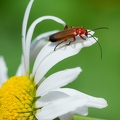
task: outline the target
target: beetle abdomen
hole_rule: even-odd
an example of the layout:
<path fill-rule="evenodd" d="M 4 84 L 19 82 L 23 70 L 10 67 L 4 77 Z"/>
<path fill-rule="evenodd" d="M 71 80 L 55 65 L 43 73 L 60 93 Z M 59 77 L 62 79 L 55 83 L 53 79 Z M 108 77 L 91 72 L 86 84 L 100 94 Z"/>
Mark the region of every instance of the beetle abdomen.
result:
<path fill-rule="evenodd" d="M 56 42 L 57 41 L 55 37 L 54 38 L 54 34 L 50 36 L 49 39 L 51 42 Z"/>

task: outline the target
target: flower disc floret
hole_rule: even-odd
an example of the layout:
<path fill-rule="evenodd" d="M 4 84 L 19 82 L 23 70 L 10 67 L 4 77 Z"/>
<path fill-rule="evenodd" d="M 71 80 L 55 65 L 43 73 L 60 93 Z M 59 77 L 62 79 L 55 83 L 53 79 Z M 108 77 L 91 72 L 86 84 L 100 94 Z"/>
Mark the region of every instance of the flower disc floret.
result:
<path fill-rule="evenodd" d="M 15 76 L 13 77 L 12 77 L 4 83 L 0 89 L 0 119 L 11 120 L 19 120 L 17 119 L 24 120 L 34 120 L 35 118 L 36 109 L 35 108 L 35 100 L 36 88 L 33 82 L 26 76 Z"/>

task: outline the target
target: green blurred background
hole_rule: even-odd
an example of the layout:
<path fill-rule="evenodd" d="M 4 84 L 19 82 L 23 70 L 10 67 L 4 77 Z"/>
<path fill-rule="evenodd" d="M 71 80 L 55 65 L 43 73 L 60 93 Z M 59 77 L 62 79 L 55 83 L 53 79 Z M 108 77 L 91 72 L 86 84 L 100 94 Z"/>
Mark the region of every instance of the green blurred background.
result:
<path fill-rule="evenodd" d="M 74 88 L 88 94 L 93 96 L 105 98 L 108 102 L 108 107 L 102 110 L 90 108 L 88 116 L 93 117 L 102 118 L 110 120 L 120 120 L 120 110 L 119 112 L 120 106 L 120 35 L 120 0 L 85 0 L 87 1 L 81 0 L 35 0 L 33 5 L 32 10 L 30 15 L 29 24 L 34 20 L 39 17 L 43 15 L 54 15 L 62 19 L 70 26 L 83 26 L 87 29 L 91 29 L 99 27 L 105 26 L 109 28 L 109 30 L 100 30 L 96 31 L 95 36 L 99 38 L 99 41 L 102 47 L 103 53 L 103 58 L 101 61 L 100 55 L 100 51 L 98 45 L 96 44 L 91 47 L 85 48 L 78 54 L 75 56 L 67 59 L 57 64 L 53 69 L 49 71 L 49 74 L 66 68 L 70 68 L 80 66 L 83 70 L 79 77 L 72 83 L 67 86 L 68 87 Z M 1 0 L 0 3 L 0 54 L 4 56 L 9 70 L 8 72 L 10 76 L 14 75 L 20 62 L 21 50 L 21 30 L 23 15 L 26 7 L 29 0 L 11 0 L 6 1 Z M 51 30 L 58 29 L 62 30 L 63 28 L 62 26 L 52 21 L 45 21 L 38 25 L 35 30 L 34 37 L 43 32 Z"/>

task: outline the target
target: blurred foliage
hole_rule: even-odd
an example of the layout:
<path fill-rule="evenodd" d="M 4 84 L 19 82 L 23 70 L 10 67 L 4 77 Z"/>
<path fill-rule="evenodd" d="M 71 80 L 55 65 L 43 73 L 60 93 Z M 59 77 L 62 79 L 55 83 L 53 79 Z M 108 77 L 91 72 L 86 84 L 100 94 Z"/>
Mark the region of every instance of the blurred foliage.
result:
<path fill-rule="evenodd" d="M 108 107 L 104 109 L 100 110 L 95 109 L 91 108 L 89 110 L 89 116 L 92 117 L 107 119 L 112 120 L 116 120 L 120 119 L 119 113 L 120 103 L 120 62 L 120 40 L 119 35 L 120 35 L 119 31 L 120 27 L 120 0 L 85 0 L 87 1 L 81 0 L 35 0 L 32 9 L 29 20 L 28 26 L 37 18 L 44 15 L 54 15 L 64 20 L 70 26 L 83 26 L 87 29 L 91 29 L 104 26 L 109 28 L 109 30 L 97 30 L 95 34 L 99 39 L 99 41 L 102 47 L 103 53 L 103 60 L 100 59 L 100 51 L 98 45 L 96 44 L 88 48 L 84 48 L 79 54 L 73 57 L 67 59 L 57 64 L 53 69 L 49 71 L 49 75 L 50 74 L 56 71 L 68 68 L 79 66 L 84 70 L 79 77 L 72 83 L 67 86 L 68 87 L 74 88 L 90 95 L 105 98 L 108 102 Z M 19 1 L 15 0 L 5 1 L 1 0 L 0 3 L 0 55 L 3 55 L 6 61 L 9 71 L 8 70 L 9 76 L 14 75 L 17 68 L 20 62 L 20 57 L 22 52 L 21 49 L 21 31 L 22 21 L 25 9 L 27 4 L 29 0 L 21 0 Z M 34 37 L 39 34 L 51 30 L 58 29 L 62 30 L 63 28 L 62 26 L 52 21 L 44 21 L 37 26 L 34 33 Z"/>
<path fill-rule="evenodd" d="M 104 119 L 94 118 L 88 117 L 84 117 L 76 116 L 75 114 L 74 119 L 77 120 L 106 120 Z"/>

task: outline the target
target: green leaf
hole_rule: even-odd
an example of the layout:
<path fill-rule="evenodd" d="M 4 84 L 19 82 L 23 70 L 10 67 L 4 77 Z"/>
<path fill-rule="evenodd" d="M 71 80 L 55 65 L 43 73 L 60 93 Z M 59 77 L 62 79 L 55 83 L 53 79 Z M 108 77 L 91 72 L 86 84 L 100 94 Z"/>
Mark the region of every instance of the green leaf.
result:
<path fill-rule="evenodd" d="M 97 118 L 87 117 L 83 117 L 75 115 L 74 116 L 73 120 L 106 120 L 104 119 Z"/>

